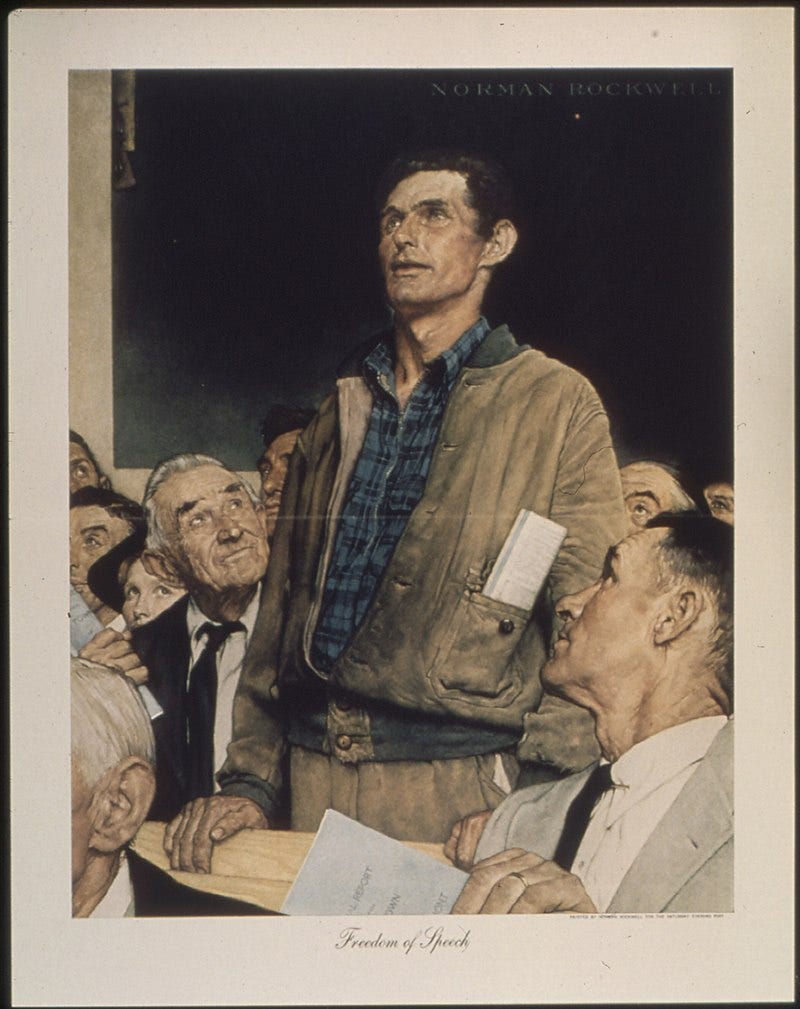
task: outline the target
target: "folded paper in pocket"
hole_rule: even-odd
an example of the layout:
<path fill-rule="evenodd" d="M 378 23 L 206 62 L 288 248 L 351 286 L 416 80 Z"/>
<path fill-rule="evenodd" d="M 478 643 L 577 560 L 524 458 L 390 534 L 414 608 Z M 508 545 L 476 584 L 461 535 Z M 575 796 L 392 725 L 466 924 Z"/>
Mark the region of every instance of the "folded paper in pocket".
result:
<path fill-rule="evenodd" d="M 566 528 L 530 510 L 521 509 L 506 539 L 482 592 L 488 598 L 527 610 L 532 608 L 537 595 L 543 585 L 567 532 Z"/>

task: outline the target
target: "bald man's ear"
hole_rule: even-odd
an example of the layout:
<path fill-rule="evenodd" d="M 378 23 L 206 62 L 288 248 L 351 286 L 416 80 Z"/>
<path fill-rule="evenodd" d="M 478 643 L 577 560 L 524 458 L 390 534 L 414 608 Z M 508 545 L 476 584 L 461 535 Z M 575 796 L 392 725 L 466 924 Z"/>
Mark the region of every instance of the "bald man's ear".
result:
<path fill-rule="evenodd" d="M 684 586 L 667 595 L 653 631 L 653 640 L 656 645 L 663 645 L 675 640 L 691 628 L 705 608 L 705 602 L 701 593 L 693 588 L 688 588 Z"/>
<path fill-rule="evenodd" d="M 511 254 L 518 240 L 518 233 L 511 220 L 503 219 L 495 223 L 491 237 L 486 242 L 480 265 L 491 268 L 502 262 Z"/>
<path fill-rule="evenodd" d="M 155 794 L 155 778 L 153 766 L 140 757 L 132 756 L 121 761 L 106 773 L 95 788 L 92 804 L 92 833 L 89 844 L 90 849 L 105 853 L 111 853 L 125 846 L 135 835 L 147 815 Z"/>

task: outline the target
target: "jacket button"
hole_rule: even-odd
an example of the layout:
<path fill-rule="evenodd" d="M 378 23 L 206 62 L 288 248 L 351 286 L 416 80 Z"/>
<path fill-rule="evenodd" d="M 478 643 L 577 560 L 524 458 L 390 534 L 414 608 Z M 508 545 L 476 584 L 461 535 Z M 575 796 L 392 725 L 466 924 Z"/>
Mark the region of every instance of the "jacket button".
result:
<path fill-rule="evenodd" d="M 341 734 L 336 737 L 336 744 L 337 748 L 347 751 L 351 748 L 353 742 L 350 736 L 345 734 Z"/>
<path fill-rule="evenodd" d="M 514 631 L 515 627 L 514 621 L 508 618 L 505 618 L 500 621 L 498 626 L 501 633 L 506 635 L 510 634 Z"/>
<path fill-rule="evenodd" d="M 280 692 L 277 684 L 273 684 L 270 688 L 269 692 L 270 698 L 274 701 L 279 700 Z"/>

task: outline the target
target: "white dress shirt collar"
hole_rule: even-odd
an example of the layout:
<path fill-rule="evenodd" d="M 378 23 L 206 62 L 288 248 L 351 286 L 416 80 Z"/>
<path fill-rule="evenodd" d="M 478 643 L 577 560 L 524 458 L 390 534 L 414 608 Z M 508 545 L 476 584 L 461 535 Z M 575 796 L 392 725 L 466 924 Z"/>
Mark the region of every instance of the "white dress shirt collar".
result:
<path fill-rule="evenodd" d="M 204 647 L 206 635 L 200 631 L 206 623 L 218 624 L 222 622 L 212 620 L 201 611 L 194 598 L 190 596 L 187 612 L 187 626 L 191 649 L 191 665 L 197 661 Z M 261 597 L 261 583 L 258 584 L 256 592 L 242 615 L 238 619 L 245 627 L 245 640 L 248 644 L 257 618 Z"/>
<path fill-rule="evenodd" d="M 117 873 L 106 893 L 88 917 L 94 918 L 118 918 L 132 915 L 133 891 L 126 854 L 124 850 L 120 854 L 120 861 Z"/>

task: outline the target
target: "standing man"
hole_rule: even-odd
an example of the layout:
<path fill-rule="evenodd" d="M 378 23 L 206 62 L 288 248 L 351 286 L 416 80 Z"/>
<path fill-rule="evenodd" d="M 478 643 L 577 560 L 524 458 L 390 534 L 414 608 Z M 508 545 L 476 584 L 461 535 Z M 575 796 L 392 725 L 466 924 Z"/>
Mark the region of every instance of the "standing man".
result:
<path fill-rule="evenodd" d="M 280 780 L 280 759 L 289 744 L 292 828 L 314 831 L 329 806 L 399 839 L 444 840 L 460 810 L 496 806 L 514 784 L 524 713 L 537 709 L 543 696 L 538 672 L 544 662 L 553 614 L 544 596 L 526 609 L 489 599 L 481 590 L 522 508 L 566 526 L 567 535 L 550 572 L 552 597 L 581 588 L 597 577 L 607 547 L 625 531 L 621 490 L 605 412 L 592 386 L 578 373 L 515 341 L 506 326 L 491 330 L 480 310 L 493 270 L 511 254 L 517 239 L 506 178 L 497 166 L 462 154 L 396 160 L 385 175 L 379 194 L 379 256 L 394 320 L 393 330 L 357 356 L 298 443 L 286 481 L 261 612 L 236 699 L 234 735 L 220 779 L 221 795 L 189 807 L 170 825 L 165 842 L 176 868 L 207 869 L 212 843 L 244 827 L 268 826 Z M 591 739 L 589 718 L 581 730 Z"/>

